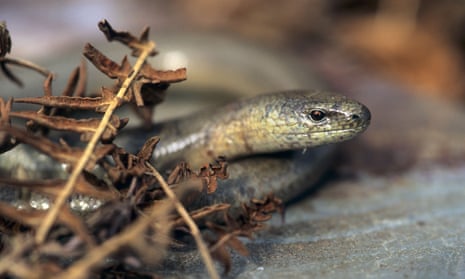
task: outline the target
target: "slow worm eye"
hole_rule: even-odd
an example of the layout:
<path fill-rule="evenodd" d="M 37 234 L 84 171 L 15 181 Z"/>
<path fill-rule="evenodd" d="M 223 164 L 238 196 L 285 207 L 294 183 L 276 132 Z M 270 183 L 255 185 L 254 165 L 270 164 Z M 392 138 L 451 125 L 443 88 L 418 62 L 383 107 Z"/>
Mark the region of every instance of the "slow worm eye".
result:
<path fill-rule="evenodd" d="M 356 120 L 360 119 L 360 116 L 356 114 L 353 114 L 351 117 L 352 120 Z"/>
<path fill-rule="evenodd" d="M 319 122 L 325 119 L 326 115 L 327 114 L 323 111 L 318 109 L 314 109 L 316 110 L 312 110 L 309 114 L 309 118 L 310 117 L 312 121 Z"/>

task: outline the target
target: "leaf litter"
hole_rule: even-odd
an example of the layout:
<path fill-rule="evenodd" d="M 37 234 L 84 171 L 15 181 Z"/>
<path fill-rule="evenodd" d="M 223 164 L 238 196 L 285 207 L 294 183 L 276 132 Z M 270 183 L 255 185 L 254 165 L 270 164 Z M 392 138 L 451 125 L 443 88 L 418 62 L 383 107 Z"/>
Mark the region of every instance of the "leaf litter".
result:
<path fill-rule="evenodd" d="M 227 161 L 219 157 L 216 164 L 207 164 L 199 170 L 191 170 L 187 162 L 180 162 L 165 179 L 150 165 L 150 158 L 159 140 L 157 136 L 148 138 L 137 154 L 132 154 L 112 142 L 129 121 L 112 113 L 117 108 L 128 104 L 142 117 L 145 125 L 150 125 L 154 108 L 163 101 L 170 84 L 186 80 L 186 68 L 164 71 L 155 69 L 146 61 L 146 57 L 156 55 L 155 43 L 149 39 L 149 29 L 145 28 L 138 38 L 128 32 L 117 31 L 104 19 L 97 25 L 109 41 L 116 41 L 130 48 L 137 61 L 133 66 L 125 56 L 119 64 L 110 59 L 90 44 L 85 45 L 83 55 L 100 71 L 115 82 L 111 87 L 102 87 L 98 95 L 86 96 L 86 66 L 84 62 L 73 70 L 60 96 L 54 96 L 51 87 L 53 76 L 49 71 L 31 62 L 7 56 L 11 46 L 11 39 L 5 23 L 0 24 L 0 69 L 9 80 L 19 85 L 24 84 L 8 66 L 13 65 L 36 71 L 44 76 L 43 96 L 4 99 L 0 98 L 0 154 L 13 149 L 20 144 L 28 145 L 64 165 L 69 175 L 68 180 L 60 177 L 49 179 L 23 179 L 12 177 L 0 177 L 0 187 L 13 187 L 19 192 L 38 193 L 54 200 L 49 211 L 32 208 L 19 208 L 5 202 L 0 202 L 0 275 L 24 278 L 43 278 L 53 274 L 65 278 L 79 278 L 111 276 L 118 278 L 127 276 L 152 278 L 156 273 L 143 271 L 140 267 L 160 264 L 173 246 L 190 245 L 184 238 L 176 239 L 179 232 L 194 239 L 211 278 L 219 278 L 211 259 L 217 260 L 224 268 L 225 274 L 231 270 L 231 251 L 246 256 L 249 252 L 239 237 L 251 238 L 254 232 L 262 229 L 273 212 L 282 211 L 282 202 L 271 195 L 263 200 L 253 200 L 242 208 L 242 213 L 233 217 L 229 213 L 230 204 L 216 204 L 193 210 L 187 211 L 190 194 L 207 195 L 216 191 L 219 179 L 228 179 Z M 58 202 L 73 200 L 77 197 L 87 197 L 103 201 L 103 205 L 91 212 L 73 212 L 68 203 Z M 15 103 L 24 103 L 41 106 L 36 111 L 13 110 Z M 96 113 L 98 117 L 78 118 L 85 111 Z M 24 125 L 16 125 L 12 119 L 23 119 Z M 51 131 L 60 131 L 58 140 L 51 135 Z M 72 139 L 78 137 L 73 141 L 64 141 L 62 135 Z"/>

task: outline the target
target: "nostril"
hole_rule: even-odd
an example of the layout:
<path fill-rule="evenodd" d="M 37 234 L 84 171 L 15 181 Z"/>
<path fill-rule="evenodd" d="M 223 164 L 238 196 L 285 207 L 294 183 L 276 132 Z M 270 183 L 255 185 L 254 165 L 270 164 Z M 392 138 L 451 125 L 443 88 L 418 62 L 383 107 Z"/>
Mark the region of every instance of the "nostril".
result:
<path fill-rule="evenodd" d="M 354 114 L 351 116 L 352 120 L 356 120 L 360 119 L 360 116 L 358 114 Z"/>

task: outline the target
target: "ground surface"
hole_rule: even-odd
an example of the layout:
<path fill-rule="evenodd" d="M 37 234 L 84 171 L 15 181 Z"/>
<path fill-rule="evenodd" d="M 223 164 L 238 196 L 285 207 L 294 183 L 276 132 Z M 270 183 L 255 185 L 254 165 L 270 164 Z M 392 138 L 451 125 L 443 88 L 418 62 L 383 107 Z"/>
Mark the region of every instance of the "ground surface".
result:
<path fill-rule="evenodd" d="M 404 94 L 401 89 L 379 82 L 374 94 L 362 87 L 352 87 L 371 109 L 373 114 L 372 127 L 361 137 L 342 146 L 340 162 L 315 191 L 290 206 L 287 211 L 285 225 L 277 217 L 269 229 L 247 244 L 252 254 L 247 258 L 237 256 L 230 277 L 245 278 L 458 278 L 465 276 L 465 214 L 464 199 L 465 164 L 464 160 L 465 114 L 459 107 L 430 100 L 421 99 Z M 192 258 L 185 261 L 169 274 L 176 276 L 201 276 L 203 269 L 192 253 Z M 169 263 L 165 271 L 169 270 L 173 263 Z"/>

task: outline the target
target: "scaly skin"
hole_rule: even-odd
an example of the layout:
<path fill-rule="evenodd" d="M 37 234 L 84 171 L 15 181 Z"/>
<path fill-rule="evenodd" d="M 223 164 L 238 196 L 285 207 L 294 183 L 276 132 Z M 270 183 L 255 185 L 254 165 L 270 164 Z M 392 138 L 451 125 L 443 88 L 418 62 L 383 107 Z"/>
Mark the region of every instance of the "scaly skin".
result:
<path fill-rule="evenodd" d="M 344 141 L 352 138 L 365 130 L 370 122 L 370 113 L 365 106 L 344 96 L 316 91 L 288 91 L 264 95 L 236 102 L 219 109 L 200 113 L 180 119 L 156 125 L 152 134 L 160 136 L 161 140 L 154 153 L 153 160 L 157 167 L 163 169 L 181 160 L 185 160 L 195 168 L 205 164 L 222 155 L 230 161 L 229 169 L 230 179 L 220 180 L 218 190 L 213 194 L 201 198 L 193 206 L 200 206 L 220 202 L 227 202 L 235 206 L 254 198 L 260 198 L 271 192 L 286 201 L 294 197 L 313 184 L 330 163 L 330 156 L 335 148 L 331 146 L 312 148 L 322 145 Z M 39 168 L 45 168 L 38 172 L 45 174 L 62 172 L 60 166 L 49 162 L 47 157 L 40 157 L 28 148 L 16 148 L 0 157 L 0 173 L 15 173 L 19 165 L 27 172 L 37 172 Z M 119 136 L 116 142 L 135 152 L 151 134 L 139 130 L 128 130 Z M 316 111 L 322 117 L 319 121 L 312 120 L 311 115 Z M 4 190 L 1 195 L 1 200 L 10 199 Z M 28 170 L 27 164 L 33 168 Z"/>
<path fill-rule="evenodd" d="M 161 140 L 154 153 L 154 162 L 158 167 L 181 160 L 185 160 L 195 167 L 201 166 L 220 156 L 224 156 L 229 160 L 251 156 L 251 155 L 309 148 L 325 144 L 341 142 L 352 138 L 365 130 L 370 122 L 370 113 L 366 107 L 358 102 L 341 95 L 317 91 L 288 91 L 263 95 L 250 99 L 246 99 L 228 105 L 219 109 L 200 113 L 171 122 L 159 124 L 154 127 L 154 133 L 160 136 Z M 323 111 L 326 116 L 321 121 L 315 121 L 310 118 L 310 113 L 315 110 Z M 131 131 L 131 144 L 134 144 L 134 139 L 146 139 L 143 135 L 136 135 Z"/>
<path fill-rule="evenodd" d="M 240 101 L 215 110 L 200 113 L 181 119 L 156 125 L 153 134 L 160 136 L 161 140 L 154 153 L 153 160 L 156 166 L 163 169 L 181 160 L 187 161 L 195 168 L 208 163 L 220 155 L 226 156 L 229 162 L 229 179 L 220 181 L 217 191 L 196 201 L 194 206 L 223 202 L 231 203 L 234 207 L 253 198 L 262 198 L 271 191 L 286 202 L 297 196 L 314 183 L 327 168 L 331 162 L 331 156 L 334 152 L 334 145 L 325 145 L 351 139 L 362 132 L 368 127 L 371 117 L 369 110 L 358 102 L 341 95 L 317 91 L 288 91 L 264 95 Z M 141 146 L 147 135 L 137 131 L 131 131 L 123 138 L 131 141 L 125 145 Z M 320 121 L 311 120 L 310 113 L 315 110 L 324 112 L 326 117 Z"/>

